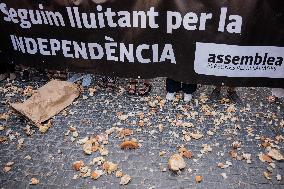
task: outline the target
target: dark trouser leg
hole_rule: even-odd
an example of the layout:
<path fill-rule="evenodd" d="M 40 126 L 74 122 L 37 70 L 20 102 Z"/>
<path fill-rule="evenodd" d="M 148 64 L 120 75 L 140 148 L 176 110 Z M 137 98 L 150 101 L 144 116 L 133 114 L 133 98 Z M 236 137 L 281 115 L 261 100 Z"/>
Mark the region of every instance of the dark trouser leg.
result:
<path fill-rule="evenodd" d="M 3 74 L 7 72 L 7 63 L 5 62 L 0 62 L 0 74 Z M 1 61 L 1 60 L 0 59 L 0 61 Z"/>
<path fill-rule="evenodd" d="M 11 73 L 14 73 L 15 71 L 15 64 L 13 63 L 8 63 L 7 66 L 7 71 Z"/>
<path fill-rule="evenodd" d="M 215 91 L 216 91 L 220 92 L 221 90 L 221 86 L 216 86 L 214 90 Z"/>
<path fill-rule="evenodd" d="M 166 91 L 170 93 L 172 93 L 179 92 L 181 89 L 181 82 L 178 82 L 168 78 L 166 80 Z"/>
<path fill-rule="evenodd" d="M 227 93 L 231 93 L 236 92 L 236 87 L 228 87 L 227 91 L 229 92 Z"/>
<path fill-rule="evenodd" d="M 221 86 L 216 86 L 215 88 L 210 95 L 210 100 L 212 101 L 216 101 L 220 98 L 221 94 L 220 95 L 221 90 Z"/>
<path fill-rule="evenodd" d="M 195 92 L 197 89 L 197 84 L 190 84 L 182 83 L 182 88 L 183 92 L 187 94 L 191 94 Z"/>

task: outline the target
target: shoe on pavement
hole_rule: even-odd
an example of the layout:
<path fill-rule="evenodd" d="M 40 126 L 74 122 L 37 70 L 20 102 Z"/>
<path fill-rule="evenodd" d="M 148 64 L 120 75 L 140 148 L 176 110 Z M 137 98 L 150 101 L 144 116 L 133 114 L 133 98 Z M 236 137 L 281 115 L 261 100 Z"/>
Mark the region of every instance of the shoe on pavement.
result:
<path fill-rule="evenodd" d="M 166 100 L 171 101 L 173 101 L 175 98 L 175 93 L 170 93 L 168 92 L 166 96 Z"/>
<path fill-rule="evenodd" d="M 6 77 L 7 79 L 9 75 L 7 74 L 9 73 L 2 73 L 4 74 L 0 74 L 0 82 L 6 79 Z"/>
<path fill-rule="evenodd" d="M 210 96 L 210 100 L 212 101 L 216 101 L 220 99 L 221 94 L 220 90 L 218 90 L 214 89 L 211 94 Z"/>
<path fill-rule="evenodd" d="M 190 102 L 192 99 L 192 95 L 190 94 L 188 94 L 184 93 L 184 102 Z"/>
<path fill-rule="evenodd" d="M 28 70 L 24 70 L 23 73 L 22 77 L 22 81 L 26 82 L 30 80 L 30 71 Z"/>
<path fill-rule="evenodd" d="M 236 91 L 232 91 L 234 92 L 228 92 L 227 96 L 228 98 L 229 99 L 231 100 L 229 101 L 235 102 L 233 103 L 240 104 L 241 106 L 242 102 L 242 101 L 238 95 Z"/>

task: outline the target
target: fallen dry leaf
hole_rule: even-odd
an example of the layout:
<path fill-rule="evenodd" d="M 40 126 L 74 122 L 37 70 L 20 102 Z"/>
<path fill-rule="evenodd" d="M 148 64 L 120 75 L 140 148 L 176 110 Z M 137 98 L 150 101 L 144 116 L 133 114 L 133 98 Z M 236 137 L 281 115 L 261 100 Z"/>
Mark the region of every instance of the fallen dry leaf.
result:
<path fill-rule="evenodd" d="M 277 174 L 276 177 L 277 181 L 281 181 L 282 180 L 282 176 L 279 174 Z"/>
<path fill-rule="evenodd" d="M 91 173 L 91 178 L 95 180 L 96 180 L 103 175 L 103 171 L 101 170 L 96 170 Z"/>
<path fill-rule="evenodd" d="M 118 115 L 118 119 L 122 121 L 124 121 L 128 119 L 128 115 Z"/>
<path fill-rule="evenodd" d="M 99 151 L 102 157 L 103 156 L 107 156 L 109 153 L 108 149 L 104 147 L 101 147 L 99 150 Z"/>
<path fill-rule="evenodd" d="M 269 156 L 265 154 L 259 154 L 259 158 L 262 162 L 266 162 L 271 163 L 273 161 L 270 156 Z"/>
<path fill-rule="evenodd" d="M 3 170 L 5 171 L 3 172 L 9 172 L 12 168 L 12 167 L 14 164 L 14 162 L 10 162 L 6 163 Z"/>
<path fill-rule="evenodd" d="M 199 175 L 195 176 L 195 180 L 198 184 L 199 183 L 203 180 L 203 177 Z"/>
<path fill-rule="evenodd" d="M 70 128 L 69 126 L 69 131 L 72 132 L 76 132 L 78 130 L 76 128 L 71 126 Z"/>
<path fill-rule="evenodd" d="M 14 162 L 10 162 L 6 163 L 6 166 L 10 166 L 14 165 Z"/>
<path fill-rule="evenodd" d="M 39 127 L 39 131 L 44 134 L 45 133 L 48 131 L 49 127 L 47 126 L 42 125 L 40 126 Z"/>
<path fill-rule="evenodd" d="M 243 159 L 246 160 L 246 161 L 249 165 L 251 162 L 251 154 L 247 153 L 243 153 L 242 156 Z"/>
<path fill-rule="evenodd" d="M 164 125 L 163 124 L 159 124 L 158 126 L 159 132 L 163 132 L 164 128 Z"/>
<path fill-rule="evenodd" d="M 193 156 L 192 152 L 188 150 L 184 147 L 180 147 L 182 148 L 178 148 L 180 149 L 178 150 L 181 156 L 185 157 L 189 159 L 191 159 Z"/>
<path fill-rule="evenodd" d="M 120 146 L 121 149 L 137 149 L 139 146 L 137 142 L 135 141 L 125 141 L 121 143 Z"/>
<path fill-rule="evenodd" d="M 2 113 L 4 114 L 0 114 L 0 120 L 5 120 L 6 122 L 9 118 L 10 117 L 8 113 Z"/>
<path fill-rule="evenodd" d="M 218 163 L 218 165 L 217 166 L 222 169 L 228 168 L 228 167 L 232 166 L 232 163 L 228 161 L 227 160 L 225 164 L 223 163 Z"/>
<path fill-rule="evenodd" d="M 203 134 L 199 133 L 190 133 L 190 135 L 193 139 L 198 140 L 202 138 L 203 136 Z"/>
<path fill-rule="evenodd" d="M 232 158 L 237 159 L 238 155 L 236 150 L 231 150 L 229 153 Z"/>
<path fill-rule="evenodd" d="M 268 154 L 268 156 L 269 156 L 274 159 L 279 161 L 284 160 L 284 156 L 280 153 L 281 152 L 275 149 L 271 149 Z"/>
<path fill-rule="evenodd" d="M 226 112 L 228 113 L 232 113 L 236 112 L 236 108 L 235 105 L 231 105 L 227 108 Z"/>
<path fill-rule="evenodd" d="M 90 155 L 92 154 L 93 150 L 93 141 L 91 140 L 89 140 L 86 142 L 85 143 L 83 146 L 83 150 L 85 154 Z"/>
<path fill-rule="evenodd" d="M 84 166 L 84 162 L 82 161 L 77 161 L 73 163 L 73 168 L 77 171 L 79 171 L 81 168 L 82 167 Z"/>
<path fill-rule="evenodd" d="M 17 149 L 18 150 L 20 150 L 24 145 L 24 139 L 22 138 L 18 140 Z"/>
<path fill-rule="evenodd" d="M 268 180 L 271 180 L 271 176 L 268 172 L 264 171 L 266 172 L 263 172 L 264 177 Z"/>
<path fill-rule="evenodd" d="M 108 135 L 104 133 L 102 134 L 100 134 L 95 137 L 96 140 L 100 143 L 107 141 L 108 141 Z"/>
<path fill-rule="evenodd" d="M 221 173 L 221 176 L 225 179 L 227 179 L 228 178 L 226 174 L 227 173 Z"/>
<path fill-rule="evenodd" d="M 203 149 L 201 151 L 202 154 L 210 152 L 212 152 L 212 150 L 211 146 L 207 144 L 204 144 L 202 145 Z"/>
<path fill-rule="evenodd" d="M 96 164 L 100 166 L 101 165 L 106 161 L 103 157 L 97 157 L 93 159 L 90 163 L 90 165 L 95 165 Z"/>
<path fill-rule="evenodd" d="M 165 151 L 161 151 L 160 153 L 159 151 L 159 156 L 163 156 L 167 153 Z"/>
<path fill-rule="evenodd" d="M 232 147 L 235 149 L 237 149 L 241 147 L 241 142 L 235 141 L 232 143 Z"/>
<path fill-rule="evenodd" d="M 94 93 L 98 92 L 97 91 L 97 89 L 95 88 L 90 88 L 88 89 L 89 93 L 89 96 L 94 96 Z"/>
<path fill-rule="evenodd" d="M 3 170 L 5 171 L 3 172 L 8 172 L 13 168 L 10 166 L 5 166 Z"/>
<path fill-rule="evenodd" d="M 6 142 L 8 138 L 4 136 L 0 136 L 0 144 Z"/>
<path fill-rule="evenodd" d="M 126 174 L 127 175 L 122 176 L 121 178 L 120 185 L 126 185 L 131 181 L 131 177 L 130 176 Z"/>
<path fill-rule="evenodd" d="M 169 169 L 173 171 L 178 171 L 185 168 L 186 166 L 186 164 L 183 158 L 180 154 L 175 154 L 171 156 L 168 162 Z"/>
<path fill-rule="evenodd" d="M 133 131 L 130 129 L 123 129 L 119 132 L 118 136 L 119 138 L 123 138 L 127 136 L 129 136 L 133 134 Z"/>
<path fill-rule="evenodd" d="M 116 171 L 115 175 L 116 175 L 117 178 L 120 178 L 124 175 L 122 171 Z"/>
<path fill-rule="evenodd" d="M 111 173 L 116 171 L 118 168 L 118 164 L 115 164 L 111 162 L 105 162 L 102 166 L 104 171 L 108 173 L 108 174 L 112 174 Z"/>
<path fill-rule="evenodd" d="M 31 178 L 30 185 L 37 185 L 39 182 L 39 180 L 35 178 Z"/>
<path fill-rule="evenodd" d="M 42 124 L 44 125 L 40 124 L 37 124 L 38 128 L 39 126 L 39 131 L 43 134 L 47 132 L 50 127 L 52 127 L 53 121 L 54 120 L 50 119 L 47 124 Z"/>

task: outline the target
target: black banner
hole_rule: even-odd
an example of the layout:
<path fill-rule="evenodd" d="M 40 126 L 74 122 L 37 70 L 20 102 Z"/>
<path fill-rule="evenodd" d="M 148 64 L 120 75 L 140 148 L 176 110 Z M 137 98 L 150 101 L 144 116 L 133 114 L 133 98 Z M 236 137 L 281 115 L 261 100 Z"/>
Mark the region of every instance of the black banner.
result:
<path fill-rule="evenodd" d="M 215 0 L 112 0 L 53 0 L 46 1 L 24 0 L 0 1 L 1 49 L 8 60 L 13 60 L 19 63 L 31 66 L 62 70 L 67 68 L 71 71 L 80 72 L 86 72 L 124 77 L 140 78 L 167 77 L 189 83 L 196 83 L 237 86 L 259 86 L 284 87 L 284 3 L 280 0 L 227 0 L 223 1 Z"/>

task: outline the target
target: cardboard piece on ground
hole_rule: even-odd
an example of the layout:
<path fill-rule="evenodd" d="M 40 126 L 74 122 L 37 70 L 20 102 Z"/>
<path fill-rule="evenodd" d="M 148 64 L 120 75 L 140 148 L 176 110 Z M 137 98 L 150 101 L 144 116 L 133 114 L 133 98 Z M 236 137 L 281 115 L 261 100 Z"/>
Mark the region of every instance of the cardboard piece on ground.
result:
<path fill-rule="evenodd" d="M 12 108 L 22 114 L 30 120 L 37 125 L 48 120 L 70 105 L 80 94 L 79 90 L 76 84 L 64 81 L 53 80 L 40 88 L 39 88 L 35 94 L 23 103 L 14 103 L 10 104 Z"/>

